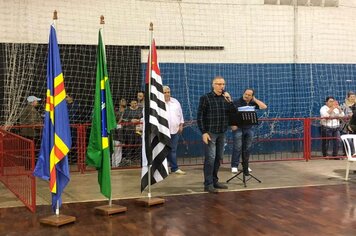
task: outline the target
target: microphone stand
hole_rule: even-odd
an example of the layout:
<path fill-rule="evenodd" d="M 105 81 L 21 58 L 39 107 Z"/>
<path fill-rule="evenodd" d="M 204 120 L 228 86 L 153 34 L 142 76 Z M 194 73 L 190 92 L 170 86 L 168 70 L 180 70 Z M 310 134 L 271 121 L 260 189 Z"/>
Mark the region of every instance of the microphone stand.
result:
<path fill-rule="evenodd" d="M 256 177 L 250 173 L 248 171 L 248 159 L 247 162 L 247 168 L 246 168 L 248 173 L 247 176 L 243 170 L 238 171 L 235 175 L 226 181 L 226 183 L 229 183 L 232 179 L 237 178 L 241 180 L 243 183 L 245 188 L 246 186 L 247 188 L 246 182 L 250 180 L 252 178 L 260 183 L 263 182 Z M 229 96 L 225 96 L 225 92 L 223 89 L 222 94 L 226 101 L 232 104 L 231 97 Z M 244 167 L 244 162 L 246 161 L 244 157 L 244 155 L 242 152 L 242 160 L 243 160 L 242 164 Z M 238 176 L 242 173 L 242 179 Z M 250 178 L 246 178 L 246 176 L 248 177 Z M 257 119 L 256 120 L 257 122 Z"/>
<path fill-rule="evenodd" d="M 245 174 L 243 170 L 241 170 L 237 172 L 237 174 L 236 174 L 225 182 L 228 183 L 229 183 L 232 179 L 237 178 L 243 182 L 245 188 L 246 186 L 247 188 L 246 182 L 253 178 L 254 179 L 260 183 L 263 182 L 257 178 L 250 173 L 247 175 Z M 242 174 L 242 179 L 238 176 L 241 174 Z"/>

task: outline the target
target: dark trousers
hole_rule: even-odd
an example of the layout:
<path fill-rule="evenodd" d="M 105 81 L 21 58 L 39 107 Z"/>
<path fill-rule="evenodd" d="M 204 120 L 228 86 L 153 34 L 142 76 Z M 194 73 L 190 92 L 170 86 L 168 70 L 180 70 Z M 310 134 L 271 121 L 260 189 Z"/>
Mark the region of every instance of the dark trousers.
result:
<path fill-rule="evenodd" d="M 339 143 L 340 136 L 340 132 L 339 128 L 330 128 L 325 126 L 321 126 L 321 136 L 327 139 L 322 139 L 322 154 L 324 157 L 329 155 L 328 154 L 329 144 L 332 143 L 333 147 L 332 152 L 332 156 L 336 156 L 338 155 Z M 330 139 L 333 138 L 335 139 Z"/>
<path fill-rule="evenodd" d="M 218 173 L 220 165 L 220 161 L 223 157 L 225 140 L 225 134 L 223 133 L 213 134 L 215 133 L 209 133 L 211 140 L 207 143 L 209 144 L 204 144 L 203 143 L 205 152 L 204 169 L 204 185 L 205 187 L 212 186 L 218 182 Z"/>

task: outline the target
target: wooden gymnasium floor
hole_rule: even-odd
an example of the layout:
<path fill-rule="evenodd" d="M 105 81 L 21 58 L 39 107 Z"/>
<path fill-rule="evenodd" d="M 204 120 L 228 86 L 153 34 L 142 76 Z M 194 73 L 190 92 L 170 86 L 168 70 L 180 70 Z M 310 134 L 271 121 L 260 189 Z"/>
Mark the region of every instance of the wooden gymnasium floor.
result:
<path fill-rule="evenodd" d="M 228 184 L 229 190 L 213 194 L 204 193 L 202 183 L 202 166 L 184 167 L 187 172 L 186 176 L 171 175 L 164 181 L 152 186 L 152 195 L 165 197 L 165 204 L 148 208 L 136 203 L 135 198 L 144 197 L 148 193 L 140 194 L 139 189 L 139 170 L 128 170 L 112 171 L 114 203 L 128 207 L 128 212 L 110 216 L 102 216 L 94 214 L 94 207 L 107 204 L 98 192 L 96 181 L 96 171 L 82 175 L 74 173 L 70 182 L 63 195 L 64 204 L 61 209 L 61 213 L 74 216 L 78 219 L 74 223 L 59 227 L 52 227 L 40 224 L 38 220 L 51 214 L 50 204 L 47 183 L 39 180 L 37 184 L 38 189 L 37 193 L 38 201 L 37 212 L 33 214 L 20 204 L 1 184 L 0 187 L 0 235 L 188 235 L 318 235 L 356 235 L 356 175 L 351 170 L 350 181 L 344 181 L 346 160 L 314 160 L 307 162 L 300 161 L 294 162 L 252 163 L 253 174 L 262 180 L 261 184 L 251 178 L 245 189 L 240 180 L 234 179 Z M 223 165 L 220 170 L 220 175 L 221 182 L 225 182 L 231 175 L 229 165 Z"/>

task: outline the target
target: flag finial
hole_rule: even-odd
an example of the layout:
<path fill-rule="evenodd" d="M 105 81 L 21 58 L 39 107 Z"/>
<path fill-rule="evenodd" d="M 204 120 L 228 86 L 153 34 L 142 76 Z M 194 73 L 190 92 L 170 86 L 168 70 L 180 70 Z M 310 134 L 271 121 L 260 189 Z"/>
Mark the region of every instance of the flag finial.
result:
<path fill-rule="evenodd" d="M 58 19 L 57 12 L 58 11 L 54 10 L 53 15 L 53 20 L 57 20 Z"/>
<path fill-rule="evenodd" d="M 104 16 L 102 14 L 100 17 L 100 24 L 105 24 Z"/>
<path fill-rule="evenodd" d="M 150 26 L 149 30 L 152 31 L 153 31 L 153 24 L 154 23 L 150 22 Z"/>

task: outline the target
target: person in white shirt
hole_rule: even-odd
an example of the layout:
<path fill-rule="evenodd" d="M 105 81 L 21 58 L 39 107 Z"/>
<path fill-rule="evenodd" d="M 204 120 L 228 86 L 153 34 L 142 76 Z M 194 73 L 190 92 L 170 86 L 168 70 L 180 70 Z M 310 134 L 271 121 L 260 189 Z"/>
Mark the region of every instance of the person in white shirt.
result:
<path fill-rule="evenodd" d="M 345 115 L 335 98 L 329 95 L 325 100 L 325 105 L 320 108 L 320 114 L 321 118 L 328 118 L 326 119 L 321 119 L 321 126 L 322 146 L 322 154 L 325 158 L 328 155 L 329 144 L 332 140 L 333 146 L 332 156 L 337 156 L 338 154 L 340 134 L 340 122 L 339 118 L 345 116 Z"/>
<path fill-rule="evenodd" d="M 171 137 L 171 150 L 167 158 L 171 168 L 171 172 L 173 173 L 180 174 L 186 174 L 185 172 L 179 169 L 177 162 L 177 151 L 179 136 L 182 133 L 184 121 L 182 109 L 180 104 L 178 100 L 172 97 L 171 98 L 170 89 L 168 86 L 163 86 L 163 89 L 168 117 L 168 121 Z"/>

